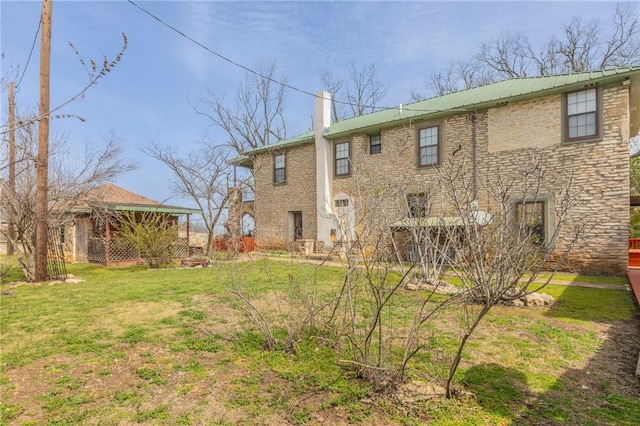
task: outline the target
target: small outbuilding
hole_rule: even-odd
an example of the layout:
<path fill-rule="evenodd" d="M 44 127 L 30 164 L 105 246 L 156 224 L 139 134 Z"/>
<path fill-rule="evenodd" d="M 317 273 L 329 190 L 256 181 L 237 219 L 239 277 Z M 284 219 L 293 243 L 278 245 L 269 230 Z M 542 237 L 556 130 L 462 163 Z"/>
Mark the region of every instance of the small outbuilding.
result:
<path fill-rule="evenodd" d="M 177 257 L 187 257 L 189 253 L 190 215 L 201 213 L 198 209 L 166 205 L 112 184 L 105 184 L 91 190 L 82 204 L 73 209 L 73 221 L 61 232 L 64 255 L 66 261 L 99 263 L 108 266 L 113 265 L 132 264 L 141 262 L 140 255 L 133 249 L 115 239 L 119 228 L 118 217 L 120 212 L 134 212 L 138 221 L 143 219 L 147 213 L 166 215 L 171 222 L 178 225 L 179 216 L 186 216 L 184 229 L 177 238 L 176 247 Z"/>

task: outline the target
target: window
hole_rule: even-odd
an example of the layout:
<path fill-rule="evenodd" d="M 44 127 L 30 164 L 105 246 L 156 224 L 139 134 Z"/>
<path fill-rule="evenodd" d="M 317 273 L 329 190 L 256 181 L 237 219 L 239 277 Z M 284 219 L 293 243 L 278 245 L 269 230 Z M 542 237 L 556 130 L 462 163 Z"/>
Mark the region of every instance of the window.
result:
<path fill-rule="evenodd" d="M 422 218 L 427 217 L 429 209 L 427 195 L 424 193 L 412 193 L 406 195 L 407 204 L 409 215 L 409 217 L 416 218 Z"/>
<path fill-rule="evenodd" d="M 419 167 L 423 167 L 437 165 L 439 162 L 439 127 L 437 126 L 430 127 L 419 129 L 418 134 L 419 143 L 418 148 L 418 163 Z"/>
<path fill-rule="evenodd" d="M 381 135 L 371 135 L 369 144 L 370 150 L 370 155 L 379 154 L 381 153 Z"/>
<path fill-rule="evenodd" d="M 546 236 L 545 233 L 545 215 L 546 209 L 544 201 L 537 201 L 533 202 L 520 202 L 516 204 L 516 226 L 523 236 L 529 238 L 531 243 L 538 245 L 544 244 Z"/>
<path fill-rule="evenodd" d="M 286 165 L 285 154 L 275 154 L 274 157 L 274 183 L 278 184 L 279 183 L 284 183 L 286 179 Z"/>
<path fill-rule="evenodd" d="M 348 207 L 349 203 L 349 200 L 347 199 L 336 199 L 335 202 L 335 206 L 338 207 Z"/>
<path fill-rule="evenodd" d="M 584 90 L 567 94 L 565 98 L 566 123 L 565 124 L 566 128 L 565 135 L 567 141 L 591 138 L 598 136 L 598 119 L 599 115 L 598 108 L 598 95 L 596 87 L 591 89 Z"/>
<path fill-rule="evenodd" d="M 346 176 L 350 175 L 350 142 L 342 142 L 334 144 L 335 150 L 335 176 Z"/>

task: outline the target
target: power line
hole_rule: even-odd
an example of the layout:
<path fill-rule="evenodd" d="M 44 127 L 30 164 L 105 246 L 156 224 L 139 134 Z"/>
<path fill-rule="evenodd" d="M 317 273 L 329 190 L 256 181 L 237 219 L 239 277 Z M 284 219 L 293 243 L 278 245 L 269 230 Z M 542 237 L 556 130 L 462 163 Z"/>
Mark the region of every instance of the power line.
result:
<path fill-rule="evenodd" d="M 207 46 L 193 38 L 174 26 L 168 23 L 161 18 L 146 9 L 142 7 L 132 0 L 128 0 L 129 3 L 155 20 L 164 26 L 170 29 L 186 39 L 202 48 L 208 52 L 233 65 L 259 77 L 284 87 L 300 93 L 314 97 L 318 97 L 316 94 L 296 87 L 263 74 L 255 70 L 233 60 L 224 55 L 213 50 Z M 429 110 L 413 109 L 399 106 L 406 111 L 421 112 L 438 112 L 442 110 Z M 397 109 L 397 106 L 389 107 L 364 106 L 368 108 L 383 110 Z M 332 102 L 350 106 L 358 106 L 350 102 L 333 99 Z"/>
<path fill-rule="evenodd" d="M 22 74 L 16 84 L 16 91 L 19 91 L 20 84 L 23 79 L 25 75 L 31 59 L 33 52 L 35 48 L 40 30 L 42 22 L 42 17 L 40 17 L 40 18 L 34 38 L 28 57 L 22 72 Z"/>
<path fill-rule="evenodd" d="M 315 97 L 316 95 L 310 92 L 303 90 L 260 73 L 221 54 L 211 49 L 205 45 L 189 36 L 182 31 L 170 24 L 160 18 L 137 4 L 133 0 L 128 0 L 128 2 L 160 23 L 190 41 L 196 44 L 208 52 L 222 59 L 227 62 L 248 72 L 282 86 L 301 93 Z"/>

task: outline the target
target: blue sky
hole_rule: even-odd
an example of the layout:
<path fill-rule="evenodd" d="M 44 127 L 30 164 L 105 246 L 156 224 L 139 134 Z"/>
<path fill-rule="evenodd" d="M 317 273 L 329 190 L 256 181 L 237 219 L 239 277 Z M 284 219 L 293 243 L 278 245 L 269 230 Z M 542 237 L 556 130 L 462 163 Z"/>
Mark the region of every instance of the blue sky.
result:
<path fill-rule="evenodd" d="M 494 38 L 504 31 L 518 31 L 535 43 L 560 33 L 574 16 L 585 22 L 595 18 L 609 24 L 616 6 L 615 2 L 527 2 L 347 1 L 336 2 L 242 1 L 138 1 L 139 5 L 214 51 L 250 68 L 275 60 L 290 85 L 312 93 L 321 90 L 320 74 L 327 70 L 339 75 L 346 72 L 351 62 L 361 65 L 376 64 L 379 78 L 390 87 L 383 104 L 392 107 L 410 101 L 410 89 L 423 87 L 433 70 L 442 68 L 452 61 L 466 59 L 477 51 L 480 43 Z M 137 147 L 152 142 L 175 146 L 184 151 L 195 149 L 205 131 L 222 144 L 226 137 L 191 107 L 210 91 L 233 99 L 239 82 L 244 79 L 244 71 L 212 54 L 162 25 L 126 1 L 69 1 L 53 0 L 51 106 L 55 107 L 77 93 L 87 83 L 87 75 L 68 43 L 72 42 L 85 59 L 116 55 L 121 46 L 123 32 L 127 35 L 129 45 L 119 65 L 86 93 L 86 97 L 63 108 L 60 112 L 85 117 L 84 123 L 72 118 L 51 121 L 51 137 L 67 136 L 69 145 L 82 151 L 85 144 L 93 144 L 112 130 L 122 142 L 126 159 L 138 162 L 138 168 L 113 182 L 132 191 L 169 204 L 190 205 L 189 201 L 172 198 L 169 190 L 170 172 L 159 163 L 141 154 Z M 15 99 L 21 111 L 37 111 L 38 94 L 39 40 L 28 64 L 29 55 L 40 18 L 41 2 L 3 0 L 0 4 L 0 44 L 3 55 L 1 74 L 15 80 L 25 72 Z M 308 130 L 313 112 L 313 97 L 289 89 L 286 93 L 287 132 L 289 137 Z M 7 122 L 7 91 L 2 87 L 2 124 Z"/>

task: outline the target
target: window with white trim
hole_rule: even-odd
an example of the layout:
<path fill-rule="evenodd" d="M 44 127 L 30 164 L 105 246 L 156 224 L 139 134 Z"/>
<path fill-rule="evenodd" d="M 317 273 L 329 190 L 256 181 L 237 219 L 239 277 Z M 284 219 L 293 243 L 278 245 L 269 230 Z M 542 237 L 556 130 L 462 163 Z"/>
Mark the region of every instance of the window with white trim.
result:
<path fill-rule="evenodd" d="M 340 142 L 335 144 L 334 147 L 335 167 L 334 171 L 336 176 L 346 176 L 350 175 L 350 141 Z"/>
<path fill-rule="evenodd" d="M 421 167 L 433 166 L 439 164 L 439 126 L 433 126 L 429 127 L 418 129 L 418 166 Z"/>
<path fill-rule="evenodd" d="M 284 153 L 282 154 L 278 154 L 274 155 L 274 180 L 273 180 L 275 184 L 284 183 L 286 180 L 286 158 Z"/>
<path fill-rule="evenodd" d="M 585 139 L 598 137 L 599 133 L 598 127 L 599 123 L 598 90 L 597 87 L 589 89 L 565 94 L 565 109 L 566 113 L 565 120 L 565 139 L 569 141 Z"/>

